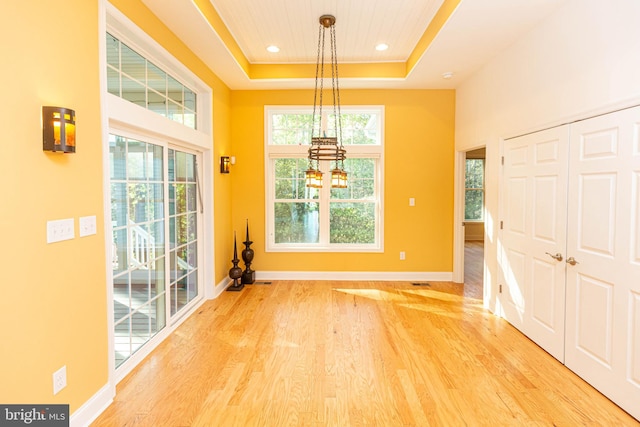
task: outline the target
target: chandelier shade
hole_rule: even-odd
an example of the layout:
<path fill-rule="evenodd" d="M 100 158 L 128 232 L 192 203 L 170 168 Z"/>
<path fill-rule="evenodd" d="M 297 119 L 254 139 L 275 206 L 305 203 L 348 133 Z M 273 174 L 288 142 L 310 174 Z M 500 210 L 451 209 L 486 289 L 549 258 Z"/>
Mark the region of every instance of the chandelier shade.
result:
<path fill-rule="evenodd" d="M 312 188 L 322 188 L 323 174 L 320 170 L 320 161 L 334 162 L 334 168 L 331 172 L 331 188 L 347 188 L 347 173 L 344 169 L 344 161 L 346 157 L 346 151 L 342 143 L 342 132 L 338 75 L 338 68 L 336 50 L 335 23 L 336 19 L 331 15 L 323 15 L 319 19 L 318 49 L 316 67 L 313 114 L 311 136 L 311 144 L 308 150 L 309 168 L 305 173 L 306 186 Z M 330 59 L 329 65 L 331 77 L 331 88 L 335 136 L 327 136 L 327 129 L 322 127 L 327 124 L 323 119 L 323 99 L 325 72 L 325 33 L 329 31 Z"/>

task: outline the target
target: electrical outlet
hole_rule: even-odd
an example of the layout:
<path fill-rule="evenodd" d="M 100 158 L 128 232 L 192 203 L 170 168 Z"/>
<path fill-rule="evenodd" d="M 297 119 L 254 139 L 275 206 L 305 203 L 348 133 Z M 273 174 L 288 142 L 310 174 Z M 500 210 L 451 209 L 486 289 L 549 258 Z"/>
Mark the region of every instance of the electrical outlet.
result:
<path fill-rule="evenodd" d="M 406 256 L 404 251 L 401 251 L 400 254 L 400 260 L 405 260 Z"/>
<path fill-rule="evenodd" d="M 409 206 L 413 207 L 414 205 L 415 207 L 415 198 L 411 197 L 413 198 L 409 198 Z"/>
<path fill-rule="evenodd" d="M 66 370 L 66 365 L 53 373 L 53 393 L 54 395 L 61 391 L 62 389 L 66 387 L 67 383 Z"/>

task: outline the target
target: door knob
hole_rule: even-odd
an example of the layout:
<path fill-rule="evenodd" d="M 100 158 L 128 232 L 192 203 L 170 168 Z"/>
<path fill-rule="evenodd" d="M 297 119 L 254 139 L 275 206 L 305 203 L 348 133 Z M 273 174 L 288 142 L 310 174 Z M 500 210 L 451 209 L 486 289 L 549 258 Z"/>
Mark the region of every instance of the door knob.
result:
<path fill-rule="evenodd" d="M 575 265 L 579 263 L 580 262 L 576 261 L 574 257 L 569 257 L 566 261 L 567 263 L 571 265 Z"/>
<path fill-rule="evenodd" d="M 554 255 L 548 252 L 544 252 L 548 255 L 554 259 L 558 261 L 562 261 L 563 259 L 563 257 L 561 253 L 557 253 Z"/>

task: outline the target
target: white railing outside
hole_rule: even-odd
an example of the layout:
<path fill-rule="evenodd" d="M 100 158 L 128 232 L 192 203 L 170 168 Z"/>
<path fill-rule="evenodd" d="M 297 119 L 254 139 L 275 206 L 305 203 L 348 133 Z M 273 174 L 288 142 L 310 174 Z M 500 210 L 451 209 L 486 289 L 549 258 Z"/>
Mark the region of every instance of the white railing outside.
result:
<path fill-rule="evenodd" d="M 139 267 L 145 265 L 150 261 L 154 261 L 149 266 L 151 269 L 155 268 L 155 260 L 156 256 L 155 251 L 155 238 L 143 228 L 130 221 L 129 236 L 129 260 L 130 266 Z"/>

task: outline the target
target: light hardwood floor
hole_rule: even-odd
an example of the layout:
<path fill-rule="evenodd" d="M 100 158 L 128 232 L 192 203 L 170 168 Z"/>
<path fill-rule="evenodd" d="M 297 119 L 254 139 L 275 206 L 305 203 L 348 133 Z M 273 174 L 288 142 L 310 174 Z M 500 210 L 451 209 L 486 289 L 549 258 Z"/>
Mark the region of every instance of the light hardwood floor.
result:
<path fill-rule="evenodd" d="M 465 241 L 464 258 L 464 296 L 478 299 L 482 299 L 483 295 L 483 274 L 484 252 L 484 242 L 480 241 Z"/>
<path fill-rule="evenodd" d="M 637 422 L 500 318 L 484 311 L 479 300 L 465 297 L 462 284 L 434 282 L 417 286 L 407 282 L 274 281 L 269 285 L 252 284 L 239 293 L 226 292 L 217 299 L 207 302 L 118 385 L 114 403 L 97 419 L 93 426 L 520 426 L 635 426 Z"/>

